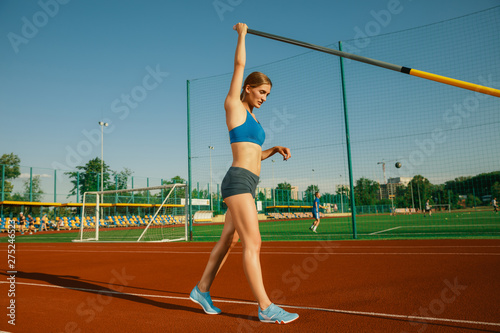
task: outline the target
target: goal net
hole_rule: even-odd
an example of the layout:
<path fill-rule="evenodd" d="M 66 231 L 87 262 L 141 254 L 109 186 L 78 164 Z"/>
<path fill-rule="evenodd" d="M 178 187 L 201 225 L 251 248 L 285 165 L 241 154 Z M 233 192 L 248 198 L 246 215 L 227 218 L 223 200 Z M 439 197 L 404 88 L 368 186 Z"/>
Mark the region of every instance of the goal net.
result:
<path fill-rule="evenodd" d="M 431 205 L 431 210 L 435 212 L 451 212 L 451 205 L 449 204 L 434 204 L 436 205 Z"/>
<path fill-rule="evenodd" d="M 73 241 L 80 242 L 90 241 L 113 242 L 165 242 L 187 240 L 188 226 L 187 210 L 185 205 L 187 193 L 185 184 L 170 184 L 160 186 L 132 189 L 89 192 L 84 193 L 81 215 L 76 222 L 80 226 L 78 238 Z"/>

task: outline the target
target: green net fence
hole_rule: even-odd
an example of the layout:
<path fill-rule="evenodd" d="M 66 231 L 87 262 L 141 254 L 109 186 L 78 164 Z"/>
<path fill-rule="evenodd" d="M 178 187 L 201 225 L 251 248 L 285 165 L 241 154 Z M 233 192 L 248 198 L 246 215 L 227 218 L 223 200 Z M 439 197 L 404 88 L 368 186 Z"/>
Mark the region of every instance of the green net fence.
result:
<path fill-rule="evenodd" d="M 68 171 L 19 165 L 15 166 L 0 164 L 0 185 L 0 230 L 4 230 L 5 223 L 7 218 L 17 218 L 21 212 L 31 215 L 35 218 L 42 218 L 45 214 L 52 223 L 58 218 L 66 217 L 71 219 L 80 216 L 84 193 L 90 191 L 99 191 L 101 187 L 101 173 L 86 171 Z M 154 205 L 162 202 L 167 193 L 164 189 L 153 194 L 148 191 L 143 193 L 106 195 L 100 202 L 108 205 L 102 207 L 103 218 L 107 220 L 115 216 L 144 216 L 154 214 Z M 175 183 L 175 179 L 164 179 L 149 177 L 134 176 L 120 172 L 104 172 L 102 184 L 104 190 L 137 189 Z M 177 188 L 172 191 L 168 203 L 172 205 L 184 205 L 185 199 L 185 188 Z M 184 216 L 184 207 L 174 207 L 168 213 L 169 215 Z M 15 169 L 15 176 L 11 174 Z M 184 179 L 179 179 L 181 183 Z"/>
<path fill-rule="evenodd" d="M 266 132 L 265 149 L 278 145 L 290 147 L 293 157 L 286 163 L 277 155 L 263 161 L 256 201 L 263 239 L 313 239 L 499 236 L 500 232 L 500 215 L 494 212 L 492 201 L 500 198 L 500 99 L 344 59 L 344 75 L 340 75 L 340 58 L 315 51 L 306 51 L 300 55 L 247 70 L 264 72 L 274 81 L 271 95 L 256 115 Z M 344 41 L 340 44 L 344 51 L 498 89 L 500 85 L 500 43 L 500 6 L 456 19 L 400 32 Z M 226 207 L 220 197 L 220 184 L 232 160 L 223 104 L 232 75 L 228 74 L 188 81 L 189 170 L 192 198 L 198 199 L 192 207 L 193 211 L 214 211 L 213 223 L 195 222 L 192 227 L 193 240 L 215 240 L 219 237 Z M 313 193 L 320 190 L 323 218 L 316 235 L 308 229 L 312 221 L 310 215 Z M 348 116 L 352 173 L 350 176 L 347 151 L 345 113 Z M 355 198 L 355 208 L 351 207 L 351 195 Z M 339 43 L 327 47 L 339 49 Z M 342 81 L 346 90 L 343 100 Z M 251 58 L 252 49 L 246 55 Z M 425 211 L 430 205 L 430 214 Z"/>

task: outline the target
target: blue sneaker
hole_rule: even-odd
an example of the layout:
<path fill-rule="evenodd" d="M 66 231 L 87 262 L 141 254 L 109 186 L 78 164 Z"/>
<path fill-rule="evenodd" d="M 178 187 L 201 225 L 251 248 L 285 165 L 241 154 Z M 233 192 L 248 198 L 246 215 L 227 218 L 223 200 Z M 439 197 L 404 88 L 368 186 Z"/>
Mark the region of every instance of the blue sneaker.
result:
<path fill-rule="evenodd" d="M 217 314 L 221 313 L 221 310 L 213 305 L 209 292 L 206 292 L 202 293 L 196 285 L 195 287 L 190 294 L 190 299 L 194 302 L 202 306 L 203 309 L 205 313 L 210 314 Z"/>
<path fill-rule="evenodd" d="M 261 322 L 272 323 L 276 323 L 280 324 L 282 323 L 286 324 L 291 322 L 297 319 L 300 315 L 293 313 L 289 313 L 273 303 L 267 309 L 263 311 L 259 308 L 258 317 Z"/>

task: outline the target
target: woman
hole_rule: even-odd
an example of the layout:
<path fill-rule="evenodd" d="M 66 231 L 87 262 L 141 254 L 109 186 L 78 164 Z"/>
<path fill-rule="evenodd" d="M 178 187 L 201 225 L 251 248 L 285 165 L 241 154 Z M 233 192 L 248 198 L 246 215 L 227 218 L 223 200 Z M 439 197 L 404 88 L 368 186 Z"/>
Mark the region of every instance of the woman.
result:
<path fill-rule="evenodd" d="M 210 297 L 209 290 L 216 275 L 223 264 L 230 250 L 241 237 L 243 249 L 243 266 L 246 277 L 259 306 L 258 313 L 260 321 L 272 323 L 288 323 L 298 318 L 298 314 L 289 313 L 272 303 L 265 290 L 263 283 L 260 261 L 261 238 L 259 229 L 257 213 L 254 200 L 256 187 L 258 183 L 261 166 L 261 161 L 266 159 L 277 153 L 281 154 L 284 160 L 288 160 L 291 156 L 288 148 L 278 146 L 262 151 L 262 147 L 265 137 L 264 130 L 253 114 L 253 108 L 259 108 L 265 102 L 270 92 L 272 83 L 264 74 L 257 72 L 251 73 L 246 79 L 242 87 L 243 78 L 246 59 L 245 38 L 247 31 L 247 24 L 239 23 L 232 28 L 238 32 L 238 39 L 235 57 L 233 75 L 229 91 L 224 104 L 226 115 L 226 122 L 229 132 L 233 158 L 233 162 L 221 185 L 221 193 L 228 207 L 225 219 L 225 224 L 220 238 L 212 251 L 206 267 L 201 279 L 190 295 L 191 300 L 201 305 L 206 314 L 218 314 L 222 311 L 214 306 Z"/>

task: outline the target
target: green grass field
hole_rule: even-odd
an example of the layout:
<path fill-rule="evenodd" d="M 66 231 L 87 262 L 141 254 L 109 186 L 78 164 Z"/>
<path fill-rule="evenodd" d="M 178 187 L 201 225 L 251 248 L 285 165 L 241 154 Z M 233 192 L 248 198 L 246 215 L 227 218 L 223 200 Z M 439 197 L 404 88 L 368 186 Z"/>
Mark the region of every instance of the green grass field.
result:
<path fill-rule="evenodd" d="M 423 238 L 500 238 L 500 214 L 495 215 L 492 211 L 474 212 L 457 212 L 443 212 L 435 213 L 430 217 L 425 217 L 421 214 L 391 216 L 387 215 L 371 215 L 357 216 L 356 222 L 358 239 L 390 239 Z M 343 217 L 339 218 L 322 218 L 317 234 L 313 233 L 308 229 L 313 220 L 301 220 L 261 221 L 260 226 L 261 234 L 264 241 L 279 240 L 283 241 L 292 240 L 320 240 L 353 239 L 352 222 L 351 217 Z M 76 232 L 46 233 L 38 233 L 31 235 L 16 235 L 16 242 L 70 242 L 79 236 Z M 194 224 L 193 229 L 193 241 L 216 241 L 221 233 L 223 224 Z M 133 229 L 123 230 L 105 229 L 100 231 L 100 239 L 104 241 L 135 241 L 143 229 Z M 182 237 L 183 227 L 171 228 L 177 237 Z M 6 243 L 8 238 L 2 237 L 0 242 Z"/>
<path fill-rule="evenodd" d="M 362 239 L 414 238 L 438 238 L 461 237 L 500 237 L 500 214 L 495 215 L 491 212 L 454 212 L 448 213 L 440 212 L 434 214 L 430 217 L 425 217 L 421 214 L 391 216 L 387 215 L 371 215 L 357 216 L 356 220 L 357 238 Z M 316 235 L 308 229 L 313 220 L 292 220 L 261 222 L 260 229 L 263 240 L 315 240 L 338 239 L 353 239 L 353 232 L 352 221 L 350 217 L 326 218 L 322 219 Z M 222 229 L 222 225 L 218 226 L 212 226 L 194 225 L 193 230 L 194 240 L 204 241 L 217 239 Z"/>

